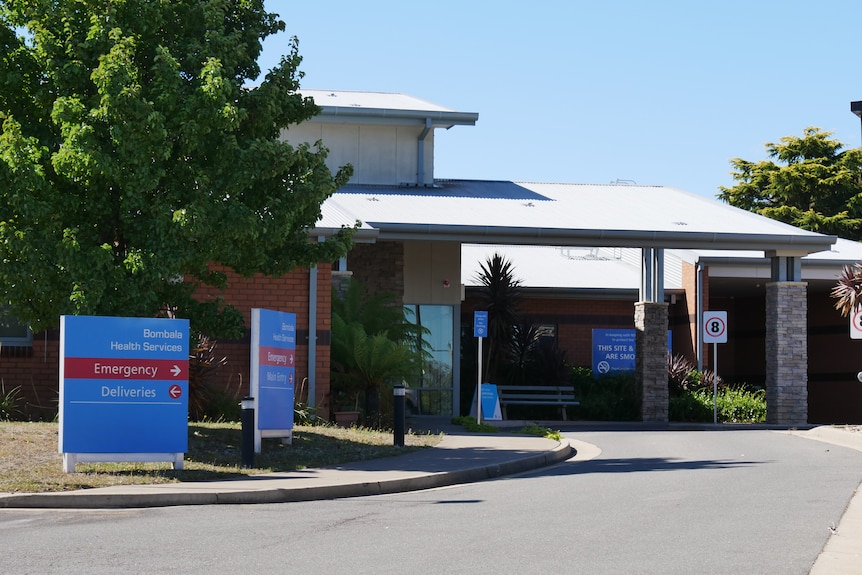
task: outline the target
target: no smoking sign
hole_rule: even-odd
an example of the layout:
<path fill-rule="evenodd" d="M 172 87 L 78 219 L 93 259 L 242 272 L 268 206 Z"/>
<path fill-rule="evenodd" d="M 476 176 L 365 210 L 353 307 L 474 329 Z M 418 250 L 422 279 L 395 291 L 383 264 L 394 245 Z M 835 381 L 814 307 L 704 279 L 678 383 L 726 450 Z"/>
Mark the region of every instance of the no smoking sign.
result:
<path fill-rule="evenodd" d="M 703 313 L 703 339 L 704 343 L 727 343 L 727 311 L 708 311 Z"/>

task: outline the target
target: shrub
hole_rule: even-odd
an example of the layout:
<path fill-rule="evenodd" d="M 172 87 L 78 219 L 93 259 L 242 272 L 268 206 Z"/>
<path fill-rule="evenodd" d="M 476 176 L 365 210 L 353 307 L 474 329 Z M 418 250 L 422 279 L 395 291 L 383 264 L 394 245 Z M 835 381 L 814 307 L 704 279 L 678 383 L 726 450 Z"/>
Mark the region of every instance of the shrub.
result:
<path fill-rule="evenodd" d="M 701 389 L 690 391 L 682 391 L 675 395 L 670 397 L 669 402 L 669 420 L 673 421 L 688 422 L 705 422 L 712 421 L 713 415 L 712 392 L 707 395 L 706 390 Z"/>
<path fill-rule="evenodd" d="M 607 375 L 596 377 L 590 368 L 582 367 L 575 367 L 571 373 L 571 379 L 575 392 L 575 397 L 581 404 L 573 410 L 579 419 L 599 421 L 634 421 L 640 419 L 641 394 L 635 382 L 635 377 L 633 373 L 626 372 L 618 375 Z"/>
<path fill-rule="evenodd" d="M 531 423 L 520 430 L 521 433 L 538 437 L 551 439 L 559 441 L 562 440 L 562 435 L 560 431 L 541 426 L 535 423 Z"/>
<path fill-rule="evenodd" d="M 740 423 L 744 422 L 757 423 L 764 422 L 766 418 L 766 409 L 765 390 L 761 389 L 750 390 L 740 386 L 724 389 L 718 396 L 719 421 L 731 423 Z"/>
<path fill-rule="evenodd" d="M 716 414 L 717 421 L 721 423 L 760 423 L 765 421 L 766 415 L 765 391 L 761 389 L 748 389 L 744 386 L 727 386 L 718 390 L 715 402 L 717 407 Z M 669 419 L 673 421 L 698 422 L 713 422 L 713 413 L 714 403 L 712 390 L 705 388 L 695 390 L 684 392 L 670 399 L 669 414 Z"/>
<path fill-rule="evenodd" d="M 397 304 L 394 294 L 384 293 L 367 296 L 363 287 L 352 279 L 342 297 L 333 289 L 331 338 L 331 400 L 335 410 L 359 410 L 360 397 L 364 398 L 366 421 L 372 425 L 381 425 L 381 396 L 395 384 L 416 379 L 430 358 L 424 338 L 428 330 L 408 320 L 403 307 Z"/>
<path fill-rule="evenodd" d="M 15 387 L 7 391 L 4 382 L 0 379 L 0 421 L 11 421 L 15 418 L 24 415 L 21 408 L 22 398 L 20 391 L 20 387 Z"/>
<path fill-rule="evenodd" d="M 189 351 L 189 401 L 188 405 L 190 421 L 236 421 L 240 419 L 232 419 L 233 415 L 231 407 L 227 404 L 235 398 L 218 386 L 217 381 L 218 372 L 228 362 L 226 357 L 219 358 L 216 354 L 217 342 L 200 333 L 196 343 Z M 235 413 L 239 413 L 239 408 L 237 404 Z M 222 412 L 227 409 L 227 413 Z"/>
<path fill-rule="evenodd" d="M 683 356 L 677 355 L 675 356 L 668 356 L 668 361 L 667 365 L 669 393 L 671 397 L 673 397 L 695 390 L 708 388 L 712 391 L 714 378 L 719 389 L 723 388 L 726 384 L 721 378 L 709 370 L 697 371 L 695 364 L 690 361 Z"/>
<path fill-rule="evenodd" d="M 207 399 L 205 410 L 201 412 L 197 421 L 222 423 L 233 422 L 240 422 L 242 417 L 241 400 L 239 396 L 239 387 L 232 394 L 229 389 L 211 389 L 207 395 Z"/>
<path fill-rule="evenodd" d="M 468 431 L 473 432 L 492 433 L 496 433 L 500 430 L 495 426 L 483 423 L 479 424 L 474 416 L 460 416 L 454 418 L 451 420 L 453 424 L 463 426 Z"/>

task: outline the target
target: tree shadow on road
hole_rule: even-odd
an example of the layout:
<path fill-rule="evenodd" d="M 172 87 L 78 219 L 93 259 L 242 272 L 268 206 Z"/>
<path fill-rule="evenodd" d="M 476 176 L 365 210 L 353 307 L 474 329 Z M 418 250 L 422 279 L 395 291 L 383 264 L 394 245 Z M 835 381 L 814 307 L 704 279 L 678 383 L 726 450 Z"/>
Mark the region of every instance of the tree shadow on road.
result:
<path fill-rule="evenodd" d="M 623 458 L 614 458 L 604 459 L 600 457 L 586 461 L 578 461 L 570 460 L 536 472 L 545 476 L 556 476 L 580 474 L 657 472 L 687 470 L 728 469 L 743 467 L 749 467 L 769 463 L 769 461 L 735 460 L 718 460 L 714 459 L 692 460 L 677 458 L 649 457 Z"/>

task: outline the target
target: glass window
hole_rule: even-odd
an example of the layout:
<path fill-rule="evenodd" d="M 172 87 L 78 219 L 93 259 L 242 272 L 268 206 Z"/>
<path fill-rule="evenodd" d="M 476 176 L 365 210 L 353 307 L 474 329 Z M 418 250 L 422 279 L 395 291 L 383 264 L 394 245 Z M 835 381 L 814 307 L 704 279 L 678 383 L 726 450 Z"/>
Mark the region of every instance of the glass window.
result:
<path fill-rule="evenodd" d="M 422 335 L 422 344 L 429 355 L 421 372 L 417 377 L 417 381 L 409 383 L 407 407 L 413 414 L 430 415 L 451 415 L 453 410 L 453 348 L 454 310 L 453 306 L 437 305 L 413 305 L 405 305 L 405 314 L 408 320 L 417 324 L 427 330 Z"/>
<path fill-rule="evenodd" d="M 10 313 L 8 307 L 4 306 L 0 306 L 0 344 L 12 346 L 32 346 L 32 333 L 28 325 L 21 322 Z"/>

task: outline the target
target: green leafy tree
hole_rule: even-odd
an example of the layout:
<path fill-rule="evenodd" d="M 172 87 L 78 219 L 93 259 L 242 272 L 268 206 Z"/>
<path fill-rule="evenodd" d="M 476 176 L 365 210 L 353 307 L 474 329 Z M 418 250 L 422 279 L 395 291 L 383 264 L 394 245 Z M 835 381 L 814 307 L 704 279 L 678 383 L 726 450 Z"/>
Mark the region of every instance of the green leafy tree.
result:
<path fill-rule="evenodd" d="M 260 78 L 258 59 L 263 39 L 286 28 L 277 15 L 264 11 L 263 0 L 0 0 L 0 304 L 9 305 L 13 314 L 37 329 L 56 325 L 59 314 L 154 316 L 163 313 L 191 319 L 193 328 L 219 338 L 238 334 L 243 325 L 239 313 L 216 300 L 196 301 L 195 291 L 201 284 L 224 288 L 227 275 L 213 271 L 223 266 L 244 276 L 260 273 L 276 275 L 341 256 L 350 245 L 350 229 L 325 242 L 309 242 L 308 230 L 319 219 L 321 203 L 351 176 L 349 166 L 333 174 L 325 167 L 326 150 L 320 145 L 294 147 L 278 139 L 280 129 L 311 118 L 320 109 L 298 93 L 301 61 L 295 37 L 278 65 L 253 88 L 247 86 Z"/>
<path fill-rule="evenodd" d="M 862 239 L 862 149 L 843 150 L 843 143 L 831 138 L 831 134 L 809 126 L 801 137 L 786 136 L 778 143 L 765 144 L 770 161 L 751 162 L 737 158 L 730 161 L 734 168 L 733 177 L 737 184 L 731 188 L 721 187 L 718 197 L 731 205 L 809 230 L 856 240 Z"/>

